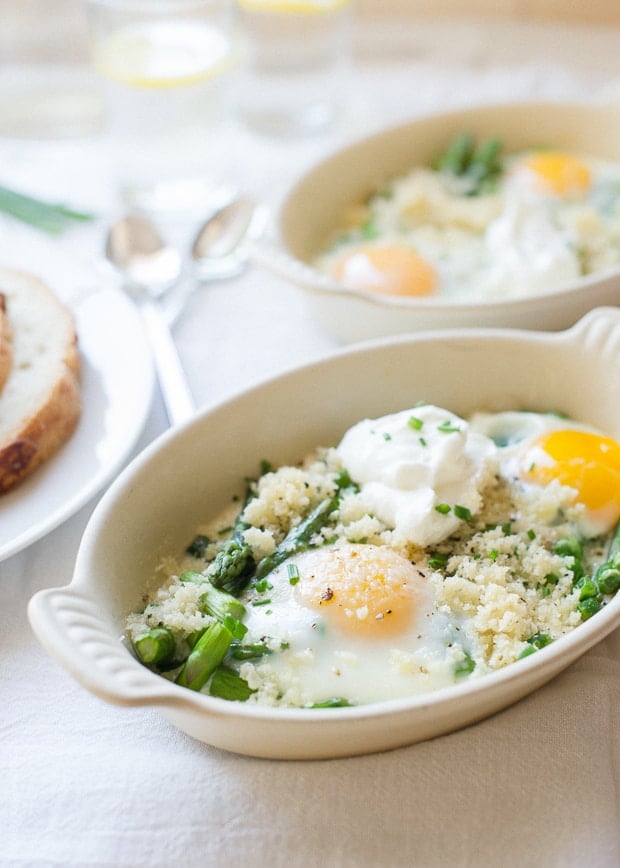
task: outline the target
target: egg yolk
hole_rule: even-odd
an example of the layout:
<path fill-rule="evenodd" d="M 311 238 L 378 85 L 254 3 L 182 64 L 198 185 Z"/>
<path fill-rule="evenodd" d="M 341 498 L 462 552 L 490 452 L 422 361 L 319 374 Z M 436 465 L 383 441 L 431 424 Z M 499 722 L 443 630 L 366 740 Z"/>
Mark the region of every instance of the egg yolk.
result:
<path fill-rule="evenodd" d="M 535 461 L 523 471 L 523 478 L 544 486 L 555 480 L 576 490 L 576 501 L 586 507 L 591 516 L 610 528 L 620 519 L 620 444 L 612 439 L 588 432 L 573 430 L 558 430 L 537 438 L 528 452 L 531 456 L 538 448 L 544 453 L 543 460 Z"/>
<path fill-rule="evenodd" d="M 405 632 L 413 621 L 425 596 L 424 577 L 408 560 L 390 549 L 367 544 L 352 544 L 308 553 L 303 564 L 299 565 L 301 579 L 297 587 L 301 602 L 306 606 L 320 611 L 328 622 L 346 632 L 373 638 L 393 636 Z"/>
<path fill-rule="evenodd" d="M 354 289 L 404 296 L 428 296 L 435 293 L 438 280 L 434 267 L 408 247 L 395 244 L 387 244 L 361 247 L 347 254 L 335 264 L 334 276 L 345 285 Z"/>
<path fill-rule="evenodd" d="M 524 167 L 535 174 L 537 181 L 544 191 L 559 196 L 577 196 L 585 194 L 591 188 L 591 171 L 582 161 L 570 154 L 556 151 L 540 151 L 526 158 L 520 165 Z"/>

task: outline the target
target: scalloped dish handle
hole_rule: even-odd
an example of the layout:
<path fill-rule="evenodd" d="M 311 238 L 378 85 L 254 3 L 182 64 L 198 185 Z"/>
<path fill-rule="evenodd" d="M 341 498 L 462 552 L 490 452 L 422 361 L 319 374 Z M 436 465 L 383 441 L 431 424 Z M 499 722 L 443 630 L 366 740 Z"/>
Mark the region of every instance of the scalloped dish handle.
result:
<path fill-rule="evenodd" d="M 68 586 L 39 591 L 31 599 L 28 606 L 28 617 L 34 633 L 48 653 L 64 667 L 78 683 L 99 697 L 114 704 L 129 706 L 152 704 L 171 706 L 185 705 L 183 692 L 143 667 L 130 656 L 119 640 L 115 641 L 101 623 L 101 613 L 94 601 Z"/>
<path fill-rule="evenodd" d="M 560 333 L 561 337 L 572 343 L 577 343 L 585 349 L 591 345 L 599 351 L 604 347 L 610 351 L 617 353 L 620 348 L 620 307 L 605 306 L 592 309 L 581 317 L 576 323 L 564 332 Z"/>
<path fill-rule="evenodd" d="M 298 259 L 293 258 L 289 253 L 276 243 L 262 239 L 250 247 L 250 255 L 253 263 L 259 265 L 278 277 L 285 279 L 310 291 L 331 293 L 347 295 L 351 294 L 351 290 L 339 284 L 308 264 Z"/>

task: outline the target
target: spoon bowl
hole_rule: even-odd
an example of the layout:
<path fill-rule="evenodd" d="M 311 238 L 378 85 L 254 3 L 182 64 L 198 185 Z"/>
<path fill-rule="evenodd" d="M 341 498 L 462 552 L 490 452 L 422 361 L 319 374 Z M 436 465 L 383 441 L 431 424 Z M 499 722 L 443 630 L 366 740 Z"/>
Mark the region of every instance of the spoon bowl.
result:
<path fill-rule="evenodd" d="M 152 349 L 162 395 L 171 424 L 179 424 L 194 415 L 195 407 L 171 332 L 171 326 L 183 308 L 193 288 L 187 284 L 181 287 L 182 259 L 178 249 L 166 243 L 150 220 L 144 216 L 131 214 L 120 218 L 109 230 L 105 246 L 105 258 L 121 281 L 123 287 L 139 306 Z M 191 249 L 192 273 L 197 280 L 221 279 L 239 274 L 247 267 L 249 256 L 246 241 L 263 231 L 265 215 L 250 198 L 242 197 L 217 210 L 206 219 L 196 235 Z"/>
<path fill-rule="evenodd" d="M 165 243 L 161 238 L 154 225 L 147 218 L 137 215 L 129 215 L 120 219 L 111 227 L 106 240 L 105 255 L 107 260 L 124 279 L 124 284 L 127 289 L 138 293 L 146 291 L 158 298 L 180 278 L 182 267 L 181 257 L 177 249 Z"/>
<path fill-rule="evenodd" d="M 198 230 L 191 248 L 192 270 L 197 280 L 221 279 L 236 276 L 244 271 L 248 264 L 249 252 L 246 242 L 255 237 L 262 231 L 262 211 L 250 197 L 242 197 L 233 201 L 210 216 Z"/>
<path fill-rule="evenodd" d="M 120 279 L 122 286 L 135 301 L 142 316 L 145 329 L 152 351 L 162 396 L 170 423 L 174 425 L 184 422 L 194 415 L 195 407 L 171 332 L 169 322 L 160 300 L 164 293 L 179 280 L 181 273 L 181 258 L 178 251 L 164 242 L 153 224 L 145 216 L 129 215 L 117 221 L 109 230 L 105 246 L 105 258 Z"/>

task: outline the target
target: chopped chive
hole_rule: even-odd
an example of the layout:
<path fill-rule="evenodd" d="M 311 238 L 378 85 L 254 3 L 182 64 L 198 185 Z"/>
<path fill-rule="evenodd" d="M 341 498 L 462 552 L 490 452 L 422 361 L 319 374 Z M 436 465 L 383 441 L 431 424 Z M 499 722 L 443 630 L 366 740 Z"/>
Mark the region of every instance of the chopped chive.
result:
<path fill-rule="evenodd" d="M 440 503 L 435 506 L 435 510 L 439 513 L 444 515 L 450 513 L 451 509 L 450 505 L 446 503 Z"/>
<path fill-rule="evenodd" d="M 265 599 L 255 600 L 251 601 L 251 605 L 255 607 L 267 605 L 271 604 L 272 600 L 269 598 L 263 598 Z"/>
<path fill-rule="evenodd" d="M 456 504 L 454 507 L 454 513 L 456 517 L 464 521 L 468 522 L 472 520 L 472 516 L 471 511 L 467 507 L 460 505 Z"/>
<path fill-rule="evenodd" d="M 408 426 L 414 430 L 419 431 L 423 428 L 424 422 L 423 420 L 417 417 L 411 416 L 408 421 Z"/>
<path fill-rule="evenodd" d="M 492 561 L 495 561 L 499 555 L 499 551 L 496 549 L 494 549 L 489 552 L 488 558 Z"/>
<path fill-rule="evenodd" d="M 511 523 L 506 523 L 501 526 L 502 533 L 506 536 L 511 535 L 512 531 Z"/>
<path fill-rule="evenodd" d="M 340 490 L 350 488 L 359 489 L 356 484 L 351 478 L 350 474 L 346 468 L 342 468 L 335 476 L 334 481 L 337 489 Z"/>
<path fill-rule="evenodd" d="M 261 476 L 266 474 L 272 470 L 272 466 L 271 462 L 263 458 L 260 463 L 260 472 Z"/>
<path fill-rule="evenodd" d="M 452 423 L 451 420 L 446 420 L 438 426 L 438 431 L 445 433 L 449 433 L 458 432 L 462 429 Z"/>
<path fill-rule="evenodd" d="M 299 582 L 300 578 L 299 570 L 296 564 L 289 563 L 287 567 L 288 573 L 289 582 L 291 585 L 295 585 Z"/>
<path fill-rule="evenodd" d="M 210 541 L 208 537 L 202 534 L 198 534 L 187 547 L 186 553 L 194 557 L 199 558 L 204 557 L 206 550 L 210 543 Z"/>
<path fill-rule="evenodd" d="M 264 642 L 248 644 L 246 645 L 235 642 L 230 645 L 230 656 L 236 660 L 246 660 L 255 658 L 270 654 L 272 653 L 270 647 Z"/>
<path fill-rule="evenodd" d="M 455 664 L 454 669 L 454 675 L 458 678 L 471 674 L 475 668 L 475 662 L 469 653 L 465 652 L 464 659 Z"/>
<path fill-rule="evenodd" d="M 313 709 L 328 708 L 349 707 L 353 704 L 348 700 L 341 697 L 334 697 L 329 699 L 314 703 L 308 707 Z"/>
<path fill-rule="evenodd" d="M 392 436 L 390 433 L 386 432 L 383 435 L 383 439 L 386 441 L 390 441 L 392 440 Z"/>
<path fill-rule="evenodd" d="M 419 440 L 420 445 L 424 447 L 428 446 L 427 445 L 427 441 L 422 437 L 420 437 Z"/>
<path fill-rule="evenodd" d="M 527 531 L 527 535 L 530 540 L 534 540 L 536 538 L 536 534 L 534 530 L 532 529 L 530 529 Z"/>
<path fill-rule="evenodd" d="M 379 231 L 372 217 L 368 221 L 360 226 L 361 236 L 366 240 L 372 240 L 376 239 L 379 235 Z"/>

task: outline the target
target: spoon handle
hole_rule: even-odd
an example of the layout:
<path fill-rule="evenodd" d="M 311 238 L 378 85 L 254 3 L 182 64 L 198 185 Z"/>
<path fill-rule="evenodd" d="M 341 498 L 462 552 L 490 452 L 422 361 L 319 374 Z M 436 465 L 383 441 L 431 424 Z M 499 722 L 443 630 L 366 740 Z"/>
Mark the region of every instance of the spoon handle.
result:
<path fill-rule="evenodd" d="M 180 424 L 193 416 L 195 412 L 195 406 L 165 315 L 155 302 L 147 298 L 141 301 L 140 308 L 146 332 L 150 342 L 161 391 L 169 420 L 172 425 Z"/>

